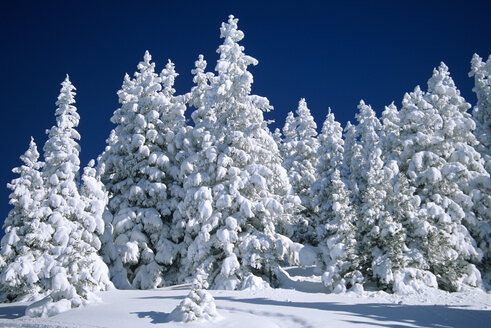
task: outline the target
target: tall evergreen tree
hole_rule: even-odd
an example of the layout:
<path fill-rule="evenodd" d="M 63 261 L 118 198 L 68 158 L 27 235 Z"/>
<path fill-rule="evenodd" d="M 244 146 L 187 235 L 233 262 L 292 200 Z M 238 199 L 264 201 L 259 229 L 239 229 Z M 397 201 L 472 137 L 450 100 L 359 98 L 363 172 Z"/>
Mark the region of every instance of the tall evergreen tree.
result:
<path fill-rule="evenodd" d="M 474 182 L 490 177 L 484 169 L 480 154 L 474 148 L 478 143 L 473 132 L 475 126 L 471 116 L 467 111 L 471 107 L 460 94 L 453 81 L 446 65 L 442 62 L 440 66 L 433 74 L 428 83 L 427 101 L 437 109 L 443 120 L 442 134 L 444 141 L 441 146 L 443 151 L 442 156 L 446 162 L 441 171 L 446 185 L 441 186 L 443 190 L 448 193 L 448 198 L 458 206 L 461 210 L 452 209 L 452 220 L 458 225 L 462 225 L 469 229 L 472 235 L 478 236 L 485 222 L 486 218 L 481 215 L 485 213 L 476 212 L 472 202 L 477 188 L 481 187 L 480 192 L 489 195 L 489 180 L 487 185 L 480 186 Z M 461 256 L 468 261 L 473 263 L 480 262 L 481 257 L 480 250 L 475 248 L 475 242 L 462 227 L 460 236 L 464 241 L 462 246 L 461 241 L 457 242 L 457 249 Z M 479 281 L 474 281 L 474 270 L 471 265 L 466 265 L 462 277 L 464 282 L 473 285 L 480 283 Z M 490 205 L 489 196 L 482 200 L 474 197 L 474 201 L 485 202 Z M 462 281 L 457 281 L 453 286 L 457 288 Z"/>
<path fill-rule="evenodd" d="M 316 233 L 323 263 L 323 282 L 327 287 L 336 292 L 341 292 L 363 281 L 361 273 L 358 271 L 359 261 L 357 250 L 355 213 L 350 203 L 349 192 L 341 178 L 340 169 L 343 157 L 343 150 L 342 129 L 340 125 L 335 119 L 334 114 L 329 111 L 319 137 L 319 153 L 322 154 L 317 164 L 318 179 L 312 185 L 310 191 L 314 211 L 317 217 L 316 228 Z"/>
<path fill-rule="evenodd" d="M 147 50 L 132 80 L 127 74 L 122 87 L 118 93 L 121 107 L 115 111 L 111 121 L 117 125 L 108 140 L 108 145 L 100 160 L 101 180 L 105 185 L 109 194 L 108 208 L 112 218 L 107 214 L 107 219 L 112 225 L 113 246 L 106 249 L 106 257 L 111 263 L 113 280 L 118 287 L 154 288 L 165 284 L 164 273 L 172 263 L 178 250 L 173 241 L 170 224 L 178 202 L 172 199 L 179 191 L 174 184 L 179 170 L 174 167 L 177 152 L 177 143 L 183 142 L 176 134 L 184 125 L 184 104 L 175 99 L 173 85 L 176 75 L 173 65 L 170 61 L 159 77 L 155 72 L 155 64 L 151 62 L 151 57 Z"/>
<path fill-rule="evenodd" d="M 491 77 L 491 55 L 489 56 L 487 61 L 483 62 L 482 58 L 475 54 L 474 53 L 471 63 L 471 70 L 469 73 L 469 77 L 474 77 L 475 84 L 473 90 L 477 97 L 477 103 L 472 112 L 472 115 L 476 124 L 475 134 L 479 142 L 479 143 L 476 147 L 485 161 L 487 170 L 491 175 Z"/>
<path fill-rule="evenodd" d="M 450 290 L 457 290 L 464 284 L 476 285 L 480 283 L 479 273 L 471 263 L 478 263 L 481 259 L 482 253 L 466 227 L 472 227 L 479 219 L 473 210 L 471 193 L 468 186 L 473 179 L 485 173 L 479 155 L 473 148 L 475 141 L 472 131 L 474 125 L 467 111 L 470 106 L 461 96 L 448 72 L 448 68 L 442 63 L 439 68 L 434 70 L 433 75 L 428 82 L 428 91 L 425 95 L 418 87 L 411 95 L 406 95 L 401 112 L 401 138 L 405 149 L 401 154 L 401 171 L 406 174 L 420 204 L 418 213 L 412 221 L 411 234 L 417 243 L 412 246 L 423 253 L 423 257 L 418 261 L 435 274 L 441 287 Z"/>
<path fill-rule="evenodd" d="M 271 110 L 268 99 L 250 94 L 253 77 L 246 67 L 258 61 L 243 53 L 244 48 L 237 43 L 245 36 L 237 27 L 238 20 L 230 15 L 228 23 L 223 23 L 220 32 L 224 41 L 217 51 L 221 55 L 216 67 L 217 75 L 211 78 L 210 84 L 202 98 L 199 118 L 194 130 L 199 140 L 201 148 L 196 156 L 189 175 L 183 184 L 187 187 L 185 200 L 180 207 L 187 219 L 187 253 L 182 266 L 182 277 L 188 277 L 202 286 L 229 289 L 242 288 L 252 281 L 257 281 L 254 276 L 262 276 L 274 284 L 277 270 L 285 252 L 282 242 L 286 240 L 275 233 L 276 227 L 289 220 L 295 205 L 295 199 L 292 195 L 286 172 L 281 165 L 281 158 L 276 143 L 263 118 L 263 111 Z"/>
<path fill-rule="evenodd" d="M 53 230 L 50 240 L 50 244 L 44 249 L 45 264 L 43 270 L 49 295 L 41 302 L 34 304 L 25 311 L 29 315 L 34 316 L 55 314 L 61 308 L 68 309 L 85 303 L 92 298 L 93 292 L 107 289 L 113 285 L 109 282 L 108 269 L 98 254 L 100 246 L 99 236 L 102 232 L 103 224 L 87 212 L 86 205 L 79 192 L 79 157 L 80 147 L 77 142 L 81 137 L 76 129 L 79 122 L 79 116 L 74 105 L 75 88 L 67 76 L 63 83 L 56 103 L 57 107 L 55 114 L 57 124 L 47 131 L 48 139 L 44 146 L 45 165 L 42 172 L 46 193 L 41 212 L 44 216 L 41 220 L 48 222 Z"/>
<path fill-rule="evenodd" d="M 436 278 L 426 270 L 421 270 L 420 259 L 422 255 L 418 248 L 414 247 L 411 222 L 415 219 L 420 199 L 414 195 L 415 188 L 410 186 L 407 176 L 399 170 L 405 165 L 401 161 L 401 154 L 404 148 L 401 138 L 401 115 L 393 103 L 386 107 L 382 114 L 383 121 L 381 138 L 382 158 L 384 165 L 380 182 L 385 191 L 384 203 L 385 215 L 381 217 L 379 231 L 378 247 L 383 252 L 377 252 L 379 256 L 374 262 L 374 269 L 377 273 L 378 282 L 390 288 L 396 292 L 408 293 L 426 286 L 436 287 Z M 410 98 L 407 94 L 403 103 Z"/>
<path fill-rule="evenodd" d="M 396 163 L 388 163 L 384 166 L 383 155 L 383 135 L 382 126 L 373 109 L 362 101 L 359 106 L 359 112 L 356 116 L 359 123 L 356 128 L 360 137 L 359 143 L 362 150 L 360 160 L 356 163 L 354 172 L 360 203 L 358 210 L 357 232 L 360 243 L 361 269 L 365 276 L 383 285 L 392 284 L 394 271 L 404 266 L 402 262 L 405 234 L 402 225 L 395 221 L 389 209 L 388 200 L 392 192 L 393 180 L 398 175 L 398 169 Z"/>
<path fill-rule="evenodd" d="M 24 165 L 13 169 L 14 173 L 19 174 L 18 178 L 13 179 L 11 183 L 7 185 L 12 191 L 9 203 L 13 206 L 4 223 L 5 234 L 1 241 L 0 262 L 0 293 L 2 301 L 10 301 L 44 292 L 46 287 L 42 280 L 43 276 L 42 269 L 44 264 L 43 257 L 44 251 L 48 246 L 49 240 L 53 232 L 51 225 L 47 222 L 41 220 L 42 216 L 41 209 L 45 194 L 43 180 L 40 171 L 44 163 L 39 161 L 39 155 L 35 141 L 31 138 L 29 149 L 20 157 Z"/>
<path fill-rule="evenodd" d="M 283 165 L 287 171 L 294 193 L 299 196 L 304 209 L 299 215 L 300 221 L 295 227 L 294 240 L 303 243 L 315 243 L 315 223 L 312 217 L 313 212 L 310 195 L 310 188 L 317 178 L 316 168 L 319 155 L 318 156 L 319 143 L 317 140 L 316 124 L 304 98 L 299 101 L 296 118 L 289 113 L 284 127 L 285 139 L 281 146 L 283 150 Z"/>
<path fill-rule="evenodd" d="M 361 158 L 362 148 L 358 141 L 359 137 L 358 132 L 355 125 L 348 121 L 344 130 L 344 146 L 343 159 L 341 169 L 341 175 L 351 193 L 351 204 L 357 208 L 359 208 L 360 204 L 358 182 L 358 171 L 357 167 Z"/>
<path fill-rule="evenodd" d="M 472 114 L 473 118 L 476 123 L 476 128 L 474 133 L 479 143 L 475 146 L 483 159 L 488 174 L 491 174 L 491 56 L 489 56 L 487 61 L 483 62 L 481 58 L 475 53 L 471 62 L 471 69 L 469 76 L 474 77 L 475 85 L 473 89 L 477 97 L 477 103 L 473 110 Z M 480 220 L 471 225 L 471 231 L 479 246 L 483 250 L 484 254 L 481 271 L 487 274 L 487 282 L 491 281 L 490 265 L 491 261 L 491 181 L 490 177 L 482 176 L 473 180 L 470 186 L 472 190 L 474 209 Z"/>

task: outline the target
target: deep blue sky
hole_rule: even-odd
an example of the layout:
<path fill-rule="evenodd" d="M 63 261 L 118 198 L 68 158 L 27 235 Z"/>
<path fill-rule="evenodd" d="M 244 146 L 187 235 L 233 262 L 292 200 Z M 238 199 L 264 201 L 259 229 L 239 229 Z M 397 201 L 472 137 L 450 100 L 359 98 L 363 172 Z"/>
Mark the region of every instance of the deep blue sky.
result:
<path fill-rule="evenodd" d="M 77 89 L 77 107 L 80 114 L 81 156 L 82 166 L 102 152 L 111 127 L 109 119 L 118 105 L 116 93 L 120 87 L 125 73 L 133 74 L 146 49 L 150 50 L 159 72 L 170 57 L 175 63 L 179 76 L 176 82 L 177 93 L 187 92 L 192 85 L 191 70 L 199 54 L 204 54 L 210 70 L 214 69 L 217 57 L 216 50 L 220 43 L 219 26 L 231 13 L 239 18 L 239 28 L 245 32 L 244 46 L 247 54 L 259 59 L 259 65 L 251 70 L 255 79 L 253 93 L 268 97 L 275 110 L 266 116 L 277 121 L 273 127 L 282 126 L 287 112 L 295 109 L 300 98 L 305 97 L 320 128 L 329 106 L 343 125 L 354 117 L 359 100 L 363 99 L 379 112 L 393 100 L 399 108 L 403 94 L 419 84 L 425 89 L 433 68 L 443 60 L 449 67 L 454 80 L 464 96 L 471 104 L 475 103 L 471 80 L 467 77 L 471 55 L 476 52 L 486 58 L 491 52 L 491 2 L 467 0 L 456 3 L 449 1 L 242 1 L 238 5 L 231 1 L 29 1 L 15 0 L 0 4 L 0 106 L 2 115 L 0 151 L 2 155 L 0 167 L 0 223 L 10 210 L 6 185 L 14 176 L 10 170 L 20 164 L 19 157 L 27 148 L 32 135 L 41 150 L 46 139 L 45 130 L 55 124 L 55 102 L 62 82 L 67 72 Z"/>

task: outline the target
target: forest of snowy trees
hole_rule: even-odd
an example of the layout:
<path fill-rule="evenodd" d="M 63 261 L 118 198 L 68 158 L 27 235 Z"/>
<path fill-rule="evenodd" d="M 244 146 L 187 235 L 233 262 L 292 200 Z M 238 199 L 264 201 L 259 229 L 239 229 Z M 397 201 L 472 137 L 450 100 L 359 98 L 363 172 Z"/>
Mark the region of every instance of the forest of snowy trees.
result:
<path fill-rule="evenodd" d="M 23 164 L 12 171 L 19 176 L 9 184 L 12 209 L 6 217 L 0 255 L 0 301 L 39 300 L 27 309 L 28 315 L 49 315 L 90 302 L 95 297 L 94 292 L 114 288 L 146 289 L 191 282 L 199 295 L 207 295 L 199 289 L 240 289 L 277 284 L 280 265 L 315 265 L 326 287 L 334 293 L 371 287 L 398 293 L 413 293 L 429 286 L 455 292 L 465 286 L 482 287 L 491 279 L 491 56 L 486 62 L 474 54 L 469 75 L 474 79 L 477 102 L 472 109 L 455 86 L 445 63 L 434 69 L 425 92 L 419 87 L 404 95 L 401 108 L 390 103 L 378 118 L 371 106 L 360 100 L 356 121 L 343 128 L 329 109 L 319 134 L 305 98 L 299 101 L 297 112 L 288 114 L 283 129 L 271 132 L 262 113 L 273 110 L 267 98 L 251 94 L 253 78 L 247 67 L 258 64 L 239 44 L 245 35 L 237 27 L 238 20 L 232 16 L 220 27 L 219 59 L 213 72 L 207 71 L 207 63 L 201 54 L 192 69 L 194 85 L 189 92 L 177 95 L 173 86 L 177 74 L 171 60 L 159 74 L 147 51 L 133 76 L 126 75 L 118 93 L 120 106 L 110 120 L 115 126 L 108 137 L 104 152 L 80 172 L 78 120 L 74 88 L 67 75 L 56 103 L 56 125 L 47 131 L 48 139 L 43 148 L 43 161 L 33 139 L 21 159 Z"/>

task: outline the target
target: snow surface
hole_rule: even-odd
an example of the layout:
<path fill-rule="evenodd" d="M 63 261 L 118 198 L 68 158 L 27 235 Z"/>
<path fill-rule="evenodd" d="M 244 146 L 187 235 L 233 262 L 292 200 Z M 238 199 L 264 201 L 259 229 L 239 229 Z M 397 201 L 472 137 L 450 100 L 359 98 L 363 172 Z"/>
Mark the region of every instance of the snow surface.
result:
<path fill-rule="evenodd" d="M 485 327 L 491 324 L 491 294 L 478 289 L 468 289 L 455 293 L 450 293 L 435 289 L 428 289 L 418 294 L 406 295 L 395 295 L 377 291 L 366 291 L 361 294 L 351 292 L 339 294 L 327 294 L 319 276 L 315 274 L 313 268 L 303 268 L 291 267 L 285 269 L 280 279 L 281 287 L 277 289 L 267 288 L 259 290 L 250 289 L 242 291 L 209 290 L 215 301 L 218 317 L 210 321 L 198 321 L 190 323 L 175 322 L 170 315 L 192 289 L 192 285 L 183 285 L 147 290 L 115 290 L 99 293 L 102 302 L 75 309 L 47 318 L 30 318 L 23 315 L 29 303 L 0 304 L 0 327 L 119 327 L 232 327 L 236 328 L 249 327 L 373 327 Z"/>

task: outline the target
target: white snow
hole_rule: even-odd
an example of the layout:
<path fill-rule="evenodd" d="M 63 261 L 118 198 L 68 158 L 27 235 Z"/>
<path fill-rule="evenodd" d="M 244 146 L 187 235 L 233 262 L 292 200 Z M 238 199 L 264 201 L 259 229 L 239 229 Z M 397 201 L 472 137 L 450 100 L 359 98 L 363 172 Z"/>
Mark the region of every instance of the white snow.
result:
<path fill-rule="evenodd" d="M 184 285 L 148 290 L 115 290 L 98 293 L 103 302 L 75 309 L 46 318 L 30 318 L 23 315 L 29 303 L 20 303 L 0 304 L 0 327 L 114 327 L 122 328 L 129 327 L 232 327 L 237 328 L 264 327 L 281 328 L 298 327 L 416 327 L 487 327 L 491 319 L 491 294 L 478 289 L 467 288 L 460 292 L 452 293 L 430 288 L 408 295 L 387 294 L 381 291 L 364 291 L 359 294 L 352 292 L 337 294 L 329 294 L 312 268 L 304 268 L 291 267 L 285 269 L 281 281 L 281 288 L 249 289 L 240 291 L 210 290 L 219 316 L 208 321 L 197 321 L 190 323 L 177 322 L 170 314 L 183 300 L 190 293 L 191 285 Z"/>

